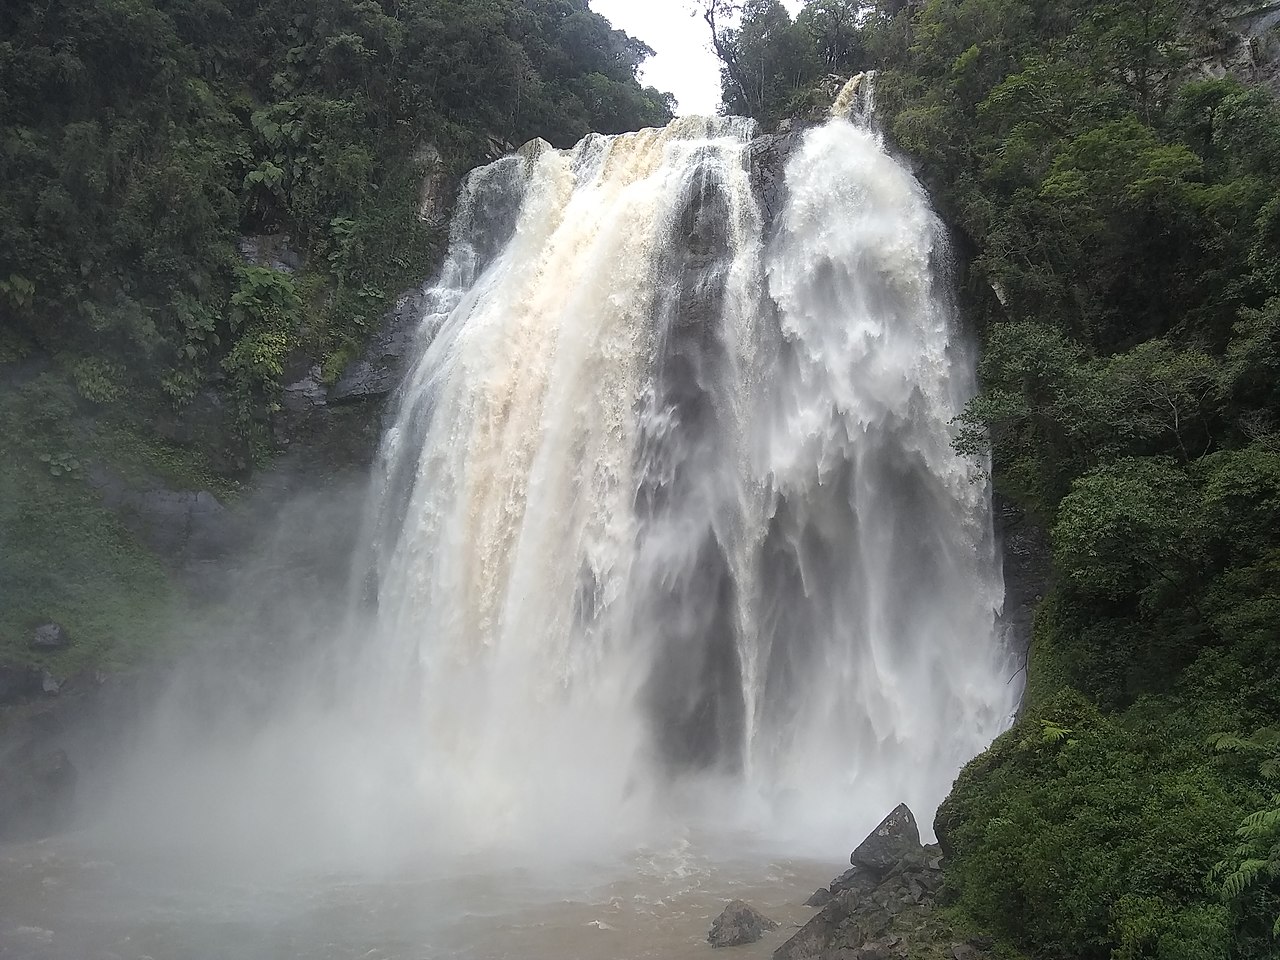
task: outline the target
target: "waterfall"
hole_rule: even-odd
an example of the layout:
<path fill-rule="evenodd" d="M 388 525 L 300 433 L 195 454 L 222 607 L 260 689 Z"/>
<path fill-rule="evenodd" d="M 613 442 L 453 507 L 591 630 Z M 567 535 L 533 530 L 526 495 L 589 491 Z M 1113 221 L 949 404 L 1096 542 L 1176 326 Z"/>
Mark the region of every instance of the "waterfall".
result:
<path fill-rule="evenodd" d="M 377 613 L 360 647 L 371 710 L 410 735 L 417 801 L 461 836 L 604 831 L 650 816 L 654 806 L 710 797 L 716 810 L 769 818 L 821 836 L 853 836 L 904 800 L 928 823 L 959 768 L 1007 725 L 1016 697 L 996 620 L 1004 597 L 986 486 L 977 468 L 951 451 L 951 423 L 973 389 L 973 364 L 951 306 L 945 234 L 918 184 L 868 127 L 838 117 L 801 135 L 761 140 L 748 120 L 679 119 L 666 129 L 591 138 L 564 152 L 539 142 L 468 177 L 453 224 L 450 249 L 376 466 L 366 587 Z"/>

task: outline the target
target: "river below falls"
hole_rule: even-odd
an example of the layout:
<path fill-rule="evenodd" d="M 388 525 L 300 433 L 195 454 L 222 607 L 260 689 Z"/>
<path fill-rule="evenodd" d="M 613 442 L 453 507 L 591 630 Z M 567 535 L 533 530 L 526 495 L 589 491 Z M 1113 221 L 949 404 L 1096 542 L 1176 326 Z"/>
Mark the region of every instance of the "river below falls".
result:
<path fill-rule="evenodd" d="M 729 899 L 743 898 L 782 925 L 760 943 L 733 951 L 740 960 L 766 957 L 814 912 L 802 902 L 844 868 L 836 861 L 791 860 L 763 855 L 713 855 L 681 842 L 670 849 L 639 853 L 610 864 L 567 866 L 550 871 L 461 863 L 438 869 L 423 867 L 376 879 L 341 876 L 261 876 L 172 858 L 117 857 L 90 838 L 82 836 L 0 847 L 0 960 L 434 960 L 441 957 L 473 960 L 617 960 L 710 958 L 712 949 L 705 940 L 711 922 Z"/>

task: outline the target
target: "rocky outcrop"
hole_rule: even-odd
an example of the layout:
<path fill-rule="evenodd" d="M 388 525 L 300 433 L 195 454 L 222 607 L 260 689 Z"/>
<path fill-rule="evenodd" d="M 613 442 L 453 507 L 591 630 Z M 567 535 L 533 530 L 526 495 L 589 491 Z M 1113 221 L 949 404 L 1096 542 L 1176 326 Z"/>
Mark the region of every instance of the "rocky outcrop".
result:
<path fill-rule="evenodd" d="M 917 824 L 909 808 L 904 804 L 899 804 L 851 854 L 850 861 L 855 868 L 860 868 L 875 877 L 883 877 L 904 858 L 910 856 L 920 849 L 920 838 Z"/>
<path fill-rule="evenodd" d="M 413 159 L 423 174 L 419 200 L 419 218 L 429 226 L 436 228 L 443 227 L 448 223 L 450 202 L 453 192 L 446 163 L 439 149 L 433 144 L 428 143 L 421 146 Z"/>
<path fill-rule="evenodd" d="M 742 900 L 734 900 L 727 905 L 722 913 L 714 920 L 707 939 L 713 947 L 730 947 L 754 943 L 759 941 L 767 931 L 777 929 L 779 925 L 774 921 L 764 916 Z"/>
<path fill-rule="evenodd" d="M 966 960 L 981 958 L 984 943 L 961 941 L 936 909 L 943 883 L 942 860 L 938 846 L 921 846 L 914 816 L 904 804 L 889 814 L 849 857 L 855 865 L 831 883 L 826 901 L 810 921 L 774 951 L 773 960 L 907 960 L 919 957 L 962 957 Z M 823 899 L 816 893 L 808 905 L 816 905 Z"/>
<path fill-rule="evenodd" d="M 305 263 L 305 258 L 301 252 L 293 246 L 289 235 L 285 234 L 243 235 L 237 245 L 242 259 L 249 265 L 291 274 L 301 270 Z"/>
<path fill-rule="evenodd" d="M 757 200 L 766 223 L 773 224 L 785 203 L 785 166 L 792 152 L 802 139 L 802 129 L 794 125 L 783 133 L 755 137 L 749 147 L 750 178 Z"/>
<path fill-rule="evenodd" d="M 403 294 L 385 317 L 381 327 L 358 358 L 347 366 L 327 396 L 327 403 L 336 404 L 384 398 L 392 392 L 398 384 L 415 341 L 415 335 L 426 306 L 426 291 L 422 288 Z"/>
<path fill-rule="evenodd" d="M 1035 610 L 1050 588 L 1052 565 L 1049 539 L 1045 529 L 1014 504 L 997 494 L 993 500 L 995 529 L 1001 551 L 1005 592 L 1004 602 L 999 621 L 1001 632 L 1012 654 L 1024 664 L 1028 656 Z"/>
<path fill-rule="evenodd" d="M 47 652 L 64 649 L 70 646 L 71 640 L 69 633 L 61 624 L 51 622 L 40 625 L 34 629 L 29 645 L 34 649 Z"/>
<path fill-rule="evenodd" d="M 163 556 L 180 560 L 205 561 L 223 557 L 239 539 L 227 508 L 208 491 L 181 491 L 168 489 L 157 481 L 131 481 L 98 463 L 88 471 L 88 483 L 96 490 L 106 506 L 116 511 L 133 534 L 150 549 Z"/>
<path fill-rule="evenodd" d="M 1194 60 L 1193 71 L 1209 77 L 1233 76 L 1244 83 L 1261 86 L 1280 96 L 1280 3 L 1275 0 L 1232 0 L 1221 5 L 1217 11 L 1214 27 L 1214 50 Z"/>
<path fill-rule="evenodd" d="M 833 899 L 833 895 L 829 889 L 825 888 L 819 888 L 805 901 L 804 905 L 806 906 L 818 908 L 826 906 Z"/>

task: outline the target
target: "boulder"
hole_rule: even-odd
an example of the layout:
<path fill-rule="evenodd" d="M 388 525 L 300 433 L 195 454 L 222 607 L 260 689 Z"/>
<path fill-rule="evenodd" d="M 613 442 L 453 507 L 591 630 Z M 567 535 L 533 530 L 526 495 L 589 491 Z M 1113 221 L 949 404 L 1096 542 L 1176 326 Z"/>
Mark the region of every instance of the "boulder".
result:
<path fill-rule="evenodd" d="M 805 906 L 820 908 L 824 906 L 833 899 L 833 893 L 827 888 L 823 887 L 816 890 L 804 903 Z"/>
<path fill-rule="evenodd" d="M 774 951 L 772 960 L 818 960 L 831 956 L 855 956 L 864 945 L 884 934 L 891 924 L 892 918 L 873 903 L 861 903 L 859 895 L 852 891 L 845 891 L 835 897 L 795 934 Z"/>
<path fill-rule="evenodd" d="M 728 947 L 754 943 L 760 940 L 765 932 L 777 929 L 778 923 L 765 917 L 744 901 L 734 900 L 728 904 L 719 916 L 713 921 L 707 940 L 714 947 Z"/>
<path fill-rule="evenodd" d="M 851 854 L 850 859 L 854 867 L 861 867 L 877 878 L 885 877 L 906 856 L 920 853 L 921 846 L 918 828 L 913 814 L 905 804 L 899 804 Z"/>
<path fill-rule="evenodd" d="M 859 895 L 864 895 L 874 890 L 878 883 L 878 879 L 862 867 L 852 867 L 831 882 L 829 886 L 830 893 L 834 896 L 846 891 L 853 891 Z"/>
<path fill-rule="evenodd" d="M 45 651 L 63 650 L 71 645 L 71 639 L 67 630 L 58 623 L 50 622 L 38 626 L 34 631 L 30 641 L 30 646 L 34 649 Z"/>

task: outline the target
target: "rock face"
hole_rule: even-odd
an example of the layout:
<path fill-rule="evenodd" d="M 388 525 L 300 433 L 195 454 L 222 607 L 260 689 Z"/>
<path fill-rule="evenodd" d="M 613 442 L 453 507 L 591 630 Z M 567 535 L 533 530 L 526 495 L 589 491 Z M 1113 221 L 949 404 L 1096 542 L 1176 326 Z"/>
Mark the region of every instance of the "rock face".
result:
<path fill-rule="evenodd" d="M 760 940 L 766 931 L 777 929 L 778 923 L 765 917 L 744 901 L 734 900 L 728 904 L 722 913 L 714 920 L 707 939 L 713 947 L 729 947 L 754 943 Z"/>
<path fill-rule="evenodd" d="M 328 403 L 343 403 L 382 398 L 391 393 L 398 384 L 409 354 L 415 342 L 414 335 L 424 313 L 427 295 L 424 288 L 402 295 L 360 357 L 347 366 L 336 384 L 328 393 Z"/>
<path fill-rule="evenodd" d="M 30 643 L 31 648 L 43 651 L 51 651 L 64 649 L 70 646 L 72 640 L 65 628 L 59 624 L 51 622 L 37 627 L 34 631 Z"/>
<path fill-rule="evenodd" d="M 814 917 L 773 953 L 774 960 L 898 960 L 918 956 L 951 956 L 953 933 L 934 909 L 944 880 L 939 847 L 920 845 L 916 821 L 907 806 L 899 806 L 861 843 L 851 856 L 854 866 L 832 882 L 828 890 L 816 893 L 807 904 L 821 907 Z"/>
<path fill-rule="evenodd" d="M 1280 95 L 1280 4 L 1273 0 L 1230 0 L 1220 6 L 1221 25 L 1219 29 L 1220 49 L 1213 54 L 1201 58 L 1195 64 L 1201 74 L 1212 77 L 1233 76 L 1247 84 L 1258 85 Z"/>
<path fill-rule="evenodd" d="M 817 908 L 823 907 L 833 900 L 833 893 L 827 888 L 819 888 L 805 901 L 804 905 Z"/>
<path fill-rule="evenodd" d="M 447 166 L 439 149 L 433 144 L 427 143 L 420 147 L 414 158 L 423 176 L 419 200 L 419 218 L 430 226 L 439 228 L 447 224 L 452 191 Z"/>
<path fill-rule="evenodd" d="M 301 269 L 305 263 L 305 259 L 301 252 L 291 245 L 291 238 L 285 234 L 267 234 L 241 237 L 238 243 L 238 248 L 242 258 L 249 265 L 291 274 Z"/>
<path fill-rule="evenodd" d="M 911 811 L 905 804 L 899 804 L 851 854 L 850 860 L 855 868 L 861 868 L 877 878 L 884 877 L 904 858 L 918 852 L 921 848 L 918 827 Z"/>
<path fill-rule="evenodd" d="M 158 485 L 151 486 L 132 483 L 103 466 L 95 465 L 89 471 L 88 480 L 101 496 L 104 505 L 118 512 L 129 529 L 152 550 L 164 556 L 190 560 L 211 560 L 223 556 L 237 540 L 226 507 L 207 491 L 173 491 Z"/>

